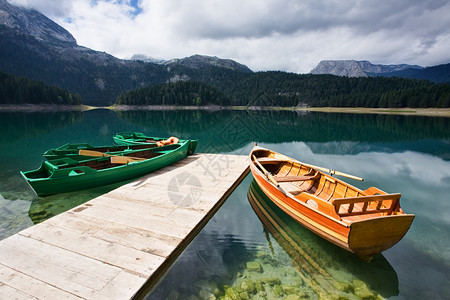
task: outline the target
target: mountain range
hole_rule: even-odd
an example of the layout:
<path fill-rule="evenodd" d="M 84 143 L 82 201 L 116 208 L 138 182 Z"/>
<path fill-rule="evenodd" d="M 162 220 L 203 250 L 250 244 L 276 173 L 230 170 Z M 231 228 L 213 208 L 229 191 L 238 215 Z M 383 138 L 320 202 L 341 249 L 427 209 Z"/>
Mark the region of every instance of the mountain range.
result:
<path fill-rule="evenodd" d="M 0 0 L 0 70 L 19 76 L 42 81 L 50 85 L 61 87 L 80 94 L 85 104 L 96 105 L 100 106 L 113 104 L 120 93 L 140 87 L 175 81 L 192 79 L 199 80 L 211 74 L 237 72 L 248 73 L 252 72 L 248 67 L 233 61 L 211 57 L 195 55 L 191 57 L 163 62 L 148 62 L 136 59 L 132 60 L 122 60 L 103 52 L 97 51 L 78 45 L 74 37 L 66 30 L 39 12 L 11 5 L 5 0 Z"/>
<path fill-rule="evenodd" d="M 199 81 L 213 86 L 225 93 L 234 93 L 240 97 L 247 97 L 244 88 L 259 86 L 258 80 L 269 78 L 269 84 L 281 78 L 288 78 L 293 82 L 298 81 L 298 76 L 310 76 L 306 75 L 290 74 L 283 72 L 254 72 L 246 66 L 232 60 L 208 56 L 194 55 L 190 57 L 165 61 L 153 59 L 144 55 L 137 55 L 128 60 L 120 59 L 104 52 L 97 51 L 78 45 L 74 37 L 66 30 L 39 12 L 11 5 L 5 0 L 0 0 L 0 70 L 15 75 L 43 81 L 47 84 L 59 87 L 81 95 L 84 104 L 103 106 L 113 104 L 121 93 L 139 88 L 173 82 L 190 80 Z M 345 61 L 335 62 L 329 61 L 320 63 L 313 73 L 346 76 L 400 76 L 434 80 L 440 82 L 450 82 L 450 77 L 447 65 L 426 68 L 406 65 L 391 66 L 373 65 L 368 62 Z M 281 89 L 283 83 L 279 82 L 280 87 L 276 95 L 282 97 L 297 95 L 297 91 L 286 91 Z M 253 91 L 254 96 L 257 100 L 268 99 L 269 95 L 263 91 Z"/>
<path fill-rule="evenodd" d="M 412 68 L 417 69 L 423 69 L 423 67 L 415 65 L 399 64 L 401 65 L 375 65 L 367 61 L 343 60 L 322 60 L 312 71 L 311 69 L 311 74 L 330 74 L 338 76 L 359 77 L 367 77 L 371 74 L 376 74 L 399 71 L 406 69 Z"/>
<path fill-rule="evenodd" d="M 401 64 L 395 65 L 387 65 L 373 64 L 368 61 L 344 60 L 323 60 L 309 73 L 314 74 L 329 74 L 338 76 L 357 77 L 374 77 L 378 76 L 389 77 L 399 77 L 415 79 L 423 79 L 435 82 L 450 82 L 450 64 L 444 64 L 426 68 L 416 65 Z"/>

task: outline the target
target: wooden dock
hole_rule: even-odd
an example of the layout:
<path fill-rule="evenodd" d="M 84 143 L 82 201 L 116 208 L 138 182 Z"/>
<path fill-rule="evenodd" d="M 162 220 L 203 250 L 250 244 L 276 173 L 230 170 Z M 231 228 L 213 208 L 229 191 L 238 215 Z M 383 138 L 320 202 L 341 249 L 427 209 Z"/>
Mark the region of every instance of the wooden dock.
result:
<path fill-rule="evenodd" d="M 229 195 L 249 172 L 247 156 L 212 154 L 198 154 L 132 182 L 41 223 L 0 241 L 0 294 L 2 299 L 127 299 L 142 296 L 164 273 L 174 260 L 192 240 L 224 202 Z"/>

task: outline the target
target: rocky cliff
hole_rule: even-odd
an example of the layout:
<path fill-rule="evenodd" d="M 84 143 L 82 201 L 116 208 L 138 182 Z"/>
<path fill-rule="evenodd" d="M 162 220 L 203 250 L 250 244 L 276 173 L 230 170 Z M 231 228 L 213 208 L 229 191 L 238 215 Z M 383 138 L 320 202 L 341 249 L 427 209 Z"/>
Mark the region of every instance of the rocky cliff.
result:
<path fill-rule="evenodd" d="M 174 59 L 170 61 L 165 63 L 169 65 L 179 65 L 190 68 L 200 69 L 211 66 L 224 68 L 229 69 L 234 71 L 245 72 L 252 72 L 248 67 L 237 62 L 229 59 L 221 59 L 217 57 L 213 56 L 209 56 L 201 55 L 196 54 L 196 55 L 181 59 Z"/>
<path fill-rule="evenodd" d="M 343 60 L 322 60 L 311 72 L 311 74 L 330 74 L 338 76 L 359 77 L 366 77 L 378 74 L 399 71 L 407 69 L 422 69 L 422 67 L 414 65 L 401 64 L 397 65 L 375 65 L 367 61 Z"/>
<path fill-rule="evenodd" d="M 54 46 L 65 47 L 76 46 L 76 40 L 69 32 L 54 22 L 37 11 L 14 6 L 9 4 L 6 0 L 0 0 L 0 24 L 32 36 L 38 40 Z"/>

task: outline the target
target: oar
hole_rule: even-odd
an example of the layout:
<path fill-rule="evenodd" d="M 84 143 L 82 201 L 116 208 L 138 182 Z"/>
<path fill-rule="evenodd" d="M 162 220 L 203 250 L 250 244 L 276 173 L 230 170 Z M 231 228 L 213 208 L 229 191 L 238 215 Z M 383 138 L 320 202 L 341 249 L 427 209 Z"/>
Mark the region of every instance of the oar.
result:
<path fill-rule="evenodd" d="M 268 179 L 270 181 L 284 194 L 286 194 L 286 193 L 281 187 L 278 182 L 274 179 L 270 172 L 267 171 L 258 160 L 255 156 L 256 155 L 252 155 L 252 156 L 254 160 L 258 165 L 264 174 Z"/>
<path fill-rule="evenodd" d="M 125 161 L 129 162 L 140 161 L 145 160 L 145 158 L 132 157 L 116 155 L 111 154 L 107 154 L 102 152 L 90 150 L 80 149 L 79 151 L 79 155 L 97 157 L 118 157 L 122 158 L 123 157 L 125 159 L 118 159 L 118 161 Z"/>
<path fill-rule="evenodd" d="M 310 167 L 314 169 L 320 170 L 330 174 L 331 175 L 337 175 L 353 179 L 361 181 L 365 180 L 364 179 L 359 177 L 341 172 L 329 169 L 322 167 L 312 165 L 301 162 L 299 163 L 305 166 Z"/>
<path fill-rule="evenodd" d="M 122 156 L 110 156 L 110 162 L 113 164 L 125 164 L 142 161 L 142 160 L 132 157 Z"/>

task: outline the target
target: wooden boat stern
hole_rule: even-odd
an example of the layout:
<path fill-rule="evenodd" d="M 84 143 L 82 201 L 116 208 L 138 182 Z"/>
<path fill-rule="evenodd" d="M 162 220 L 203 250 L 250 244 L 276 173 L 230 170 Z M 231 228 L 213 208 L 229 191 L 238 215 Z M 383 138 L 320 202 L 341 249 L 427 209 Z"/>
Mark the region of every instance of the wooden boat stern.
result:
<path fill-rule="evenodd" d="M 402 239 L 409 229 L 415 217 L 413 214 L 404 214 L 400 215 L 393 215 L 357 221 L 351 223 L 348 241 L 350 251 L 363 258 L 372 256 L 390 248 L 396 244 Z"/>

